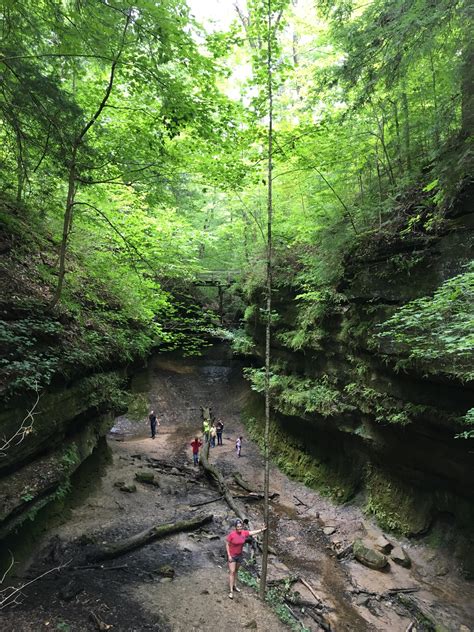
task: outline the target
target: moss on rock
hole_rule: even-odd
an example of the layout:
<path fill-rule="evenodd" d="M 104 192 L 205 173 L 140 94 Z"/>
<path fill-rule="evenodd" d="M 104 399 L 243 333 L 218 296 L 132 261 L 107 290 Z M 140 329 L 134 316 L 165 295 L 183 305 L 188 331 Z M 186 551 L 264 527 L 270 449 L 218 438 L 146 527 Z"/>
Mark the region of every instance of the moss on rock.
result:
<path fill-rule="evenodd" d="M 408 536 L 422 534 L 428 531 L 433 518 L 433 500 L 431 494 L 418 492 L 413 486 L 405 485 L 397 478 L 374 466 L 367 466 L 366 471 L 366 477 L 367 501 L 365 507 L 366 512 L 373 515 L 382 527 Z"/>

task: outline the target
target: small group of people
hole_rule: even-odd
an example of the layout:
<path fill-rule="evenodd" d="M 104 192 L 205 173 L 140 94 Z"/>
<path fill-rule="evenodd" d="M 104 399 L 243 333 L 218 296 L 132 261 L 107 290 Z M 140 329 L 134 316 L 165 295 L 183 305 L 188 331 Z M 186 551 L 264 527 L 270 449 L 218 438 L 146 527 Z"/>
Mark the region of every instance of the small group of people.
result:
<path fill-rule="evenodd" d="M 224 424 L 221 419 L 215 420 L 211 407 L 201 407 L 202 429 L 202 441 L 197 435 L 190 444 L 192 449 L 194 466 L 199 464 L 199 451 L 203 444 L 203 442 L 209 443 L 209 447 L 212 448 L 223 445 L 223 436 Z M 237 457 L 241 457 L 243 440 L 243 436 L 238 436 L 235 446 Z"/>
<path fill-rule="evenodd" d="M 235 521 L 233 530 L 226 536 L 226 550 L 229 572 L 229 598 L 233 600 L 234 592 L 240 592 L 240 588 L 236 585 L 238 570 L 243 560 L 243 548 L 247 542 L 251 547 L 251 555 L 254 554 L 257 546 L 253 536 L 263 532 L 268 528 L 265 526 L 259 529 L 253 530 L 249 530 L 249 523 L 248 519 L 241 520 L 240 518 Z"/>
<path fill-rule="evenodd" d="M 210 448 L 223 445 L 223 436 L 224 424 L 221 419 L 215 420 L 214 416 L 210 407 L 205 408 L 201 407 L 201 415 L 203 419 L 203 437 L 204 441 L 209 442 Z M 161 425 L 154 409 L 151 409 L 149 416 L 150 430 L 152 439 L 156 438 L 157 428 Z M 203 443 L 197 435 L 191 444 L 194 465 L 199 465 L 199 451 Z M 236 441 L 235 446 L 237 457 L 241 457 L 243 437 L 239 436 Z"/>
<path fill-rule="evenodd" d="M 223 441 L 222 437 L 223 435 L 224 425 L 221 419 L 216 421 L 205 418 L 203 421 L 203 432 L 205 440 L 209 442 L 210 447 L 216 447 L 216 441 L 217 439 L 217 445 L 223 446 Z"/>

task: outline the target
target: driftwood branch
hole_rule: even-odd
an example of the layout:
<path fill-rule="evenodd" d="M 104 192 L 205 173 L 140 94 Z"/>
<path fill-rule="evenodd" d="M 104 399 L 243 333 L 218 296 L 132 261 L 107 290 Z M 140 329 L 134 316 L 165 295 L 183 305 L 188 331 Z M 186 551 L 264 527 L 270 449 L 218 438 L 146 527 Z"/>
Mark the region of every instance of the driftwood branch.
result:
<path fill-rule="evenodd" d="M 30 585 L 38 581 L 47 575 L 55 571 L 59 571 L 69 565 L 70 561 L 66 562 L 66 563 L 50 569 L 29 581 L 18 586 L 9 586 L 2 590 L 0 590 L 0 610 L 10 606 L 20 605 L 24 589 Z M 6 576 L 6 572 L 2 579 L 2 583 Z M 12 563 L 7 571 L 11 569 Z"/>
<path fill-rule="evenodd" d="M 80 570 L 100 570 L 109 571 L 124 570 L 128 570 L 128 564 L 119 565 L 113 566 L 105 566 L 102 564 L 96 563 L 98 564 L 89 564 L 85 565 L 73 566 L 69 567 L 69 570 L 73 571 Z"/>
<path fill-rule="evenodd" d="M 112 624 L 108 624 L 101 620 L 94 612 L 90 612 L 90 617 L 91 621 L 95 624 L 96 628 L 99 632 L 105 632 L 113 627 L 113 625 Z"/>
<path fill-rule="evenodd" d="M 319 603 L 323 603 L 322 599 L 319 596 L 314 590 L 311 586 L 304 578 L 300 577 L 300 581 L 309 591 L 312 595 Z"/>
<path fill-rule="evenodd" d="M 197 503 L 190 504 L 189 506 L 194 508 L 213 503 L 223 499 L 223 497 L 222 495 L 215 498 L 204 501 Z"/>
<path fill-rule="evenodd" d="M 293 495 L 296 501 L 298 506 L 302 506 L 301 505 L 306 507 L 309 508 L 309 506 L 295 495 Z"/>
<path fill-rule="evenodd" d="M 213 520 L 213 515 L 207 515 L 177 522 L 167 523 L 157 525 L 116 543 L 106 545 L 98 548 L 89 555 L 87 558 L 98 561 L 115 558 L 141 547 L 154 541 L 175 533 L 197 529 Z"/>

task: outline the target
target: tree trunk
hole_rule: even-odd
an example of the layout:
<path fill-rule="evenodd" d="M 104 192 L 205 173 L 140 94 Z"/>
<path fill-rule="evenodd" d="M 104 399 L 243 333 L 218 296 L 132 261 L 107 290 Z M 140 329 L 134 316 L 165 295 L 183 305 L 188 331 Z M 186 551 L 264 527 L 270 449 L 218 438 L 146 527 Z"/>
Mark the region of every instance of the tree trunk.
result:
<path fill-rule="evenodd" d="M 398 165 L 399 176 L 403 176 L 403 171 L 402 148 L 399 117 L 397 100 L 391 101 L 392 106 L 393 118 L 395 125 L 396 138 L 397 156 L 396 161 Z"/>
<path fill-rule="evenodd" d="M 69 172 L 67 198 L 65 211 L 63 221 L 63 229 L 59 257 L 59 261 L 58 280 L 53 298 L 51 303 L 53 307 L 58 303 L 61 297 L 66 271 L 66 255 L 69 236 L 72 225 L 72 221 L 76 189 L 76 163 L 77 147 L 74 145 Z"/>
<path fill-rule="evenodd" d="M 473 70 L 474 66 L 474 47 L 473 38 L 469 36 L 469 31 L 466 36 L 466 41 L 463 59 L 461 83 L 461 135 L 467 139 L 472 136 L 474 129 L 474 74 Z M 468 18 L 466 24 L 470 24 Z M 468 32 L 469 30 L 466 26 Z"/>
<path fill-rule="evenodd" d="M 200 456 L 200 463 L 207 475 L 218 488 L 224 499 L 228 505 L 236 515 L 238 517 L 242 520 L 245 518 L 245 515 L 235 502 L 222 475 L 217 468 L 209 463 L 208 456 L 209 450 L 203 449 Z"/>
<path fill-rule="evenodd" d="M 272 64 L 272 0 L 268 0 L 267 67 L 268 99 L 268 158 L 267 181 L 267 247 L 266 298 L 266 314 L 267 318 L 266 327 L 265 362 L 265 418 L 264 441 L 264 523 L 267 528 L 264 532 L 263 538 L 262 563 L 259 592 L 261 600 L 265 598 L 268 564 L 269 542 L 269 448 L 270 407 L 270 375 L 271 353 L 271 323 L 272 291 L 272 257 L 273 253 L 272 234 L 273 207 L 272 186 L 273 156 L 273 87 Z"/>
<path fill-rule="evenodd" d="M 87 558 L 98 561 L 113 559 L 141 547 L 154 541 L 175 533 L 193 530 L 213 521 L 213 515 L 207 515 L 177 522 L 167 523 L 154 526 L 131 537 L 113 544 L 110 544 L 100 547 Z"/>
<path fill-rule="evenodd" d="M 15 129 L 17 145 L 17 185 L 16 200 L 19 205 L 22 201 L 23 195 L 23 190 L 24 184 L 26 177 L 26 171 L 23 158 L 23 149 L 22 136 L 21 131 L 19 125 Z"/>
<path fill-rule="evenodd" d="M 412 169 L 411 156 L 411 147 L 410 128 L 409 111 L 408 98 L 405 90 L 403 90 L 402 93 L 403 126 L 404 145 L 405 153 L 406 165 L 408 173 L 410 174 Z"/>
<path fill-rule="evenodd" d="M 433 98 L 434 114 L 434 133 L 436 146 L 435 149 L 438 149 L 440 144 L 439 119 L 439 112 L 437 91 L 436 76 L 432 53 L 430 51 L 430 63 L 431 77 Z"/>

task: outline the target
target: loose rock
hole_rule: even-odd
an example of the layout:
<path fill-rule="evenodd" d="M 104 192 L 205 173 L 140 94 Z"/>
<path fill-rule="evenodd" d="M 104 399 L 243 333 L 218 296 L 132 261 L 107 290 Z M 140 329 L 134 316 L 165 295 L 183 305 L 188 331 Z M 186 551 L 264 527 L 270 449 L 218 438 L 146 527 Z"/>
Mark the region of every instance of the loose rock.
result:
<path fill-rule="evenodd" d="M 123 492 L 130 493 L 135 493 L 137 490 L 137 488 L 135 484 L 127 484 L 123 483 L 123 485 L 119 487 L 119 490 Z"/>
<path fill-rule="evenodd" d="M 393 548 L 393 546 L 387 539 L 384 535 L 380 535 L 377 539 L 375 543 L 375 547 L 384 554 L 389 554 Z"/>
<path fill-rule="evenodd" d="M 144 471 L 146 472 L 136 472 L 135 475 L 135 479 L 140 482 L 143 483 L 149 484 L 153 484 L 155 483 L 154 474 L 153 472 L 148 472 Z"/>
<path fill-rule="evenodd" d="M 175 574 L 175 569 L 170 565 L 163 565 L 157 569 L 157 573 L 164 577 L 173 578 Z"/>
<path fill-rule="evenodd" d="M 365 544 L 359 539 L 355 539 L 353 546 L 353 552 L 355 557 L 359 562 L 372 569 L 377 570 L 381 570 L 387 566 L 388 562 L 387 557 L 383 554 L 371 548 Z"/>
<path fill-rule="evenodd" d="M 400 546 L 395 546 L 390 554 L 390 558 L 397 564 L 403 567 L 407 568 L 411 568 L 411 560 L 409 556 L 405 550 Z"/>

